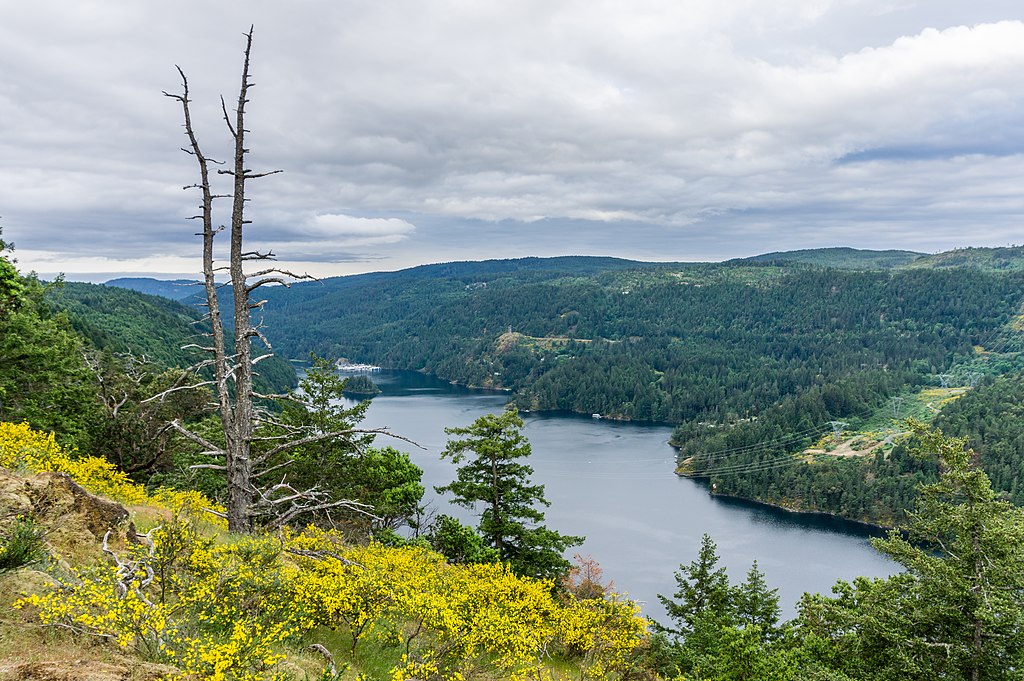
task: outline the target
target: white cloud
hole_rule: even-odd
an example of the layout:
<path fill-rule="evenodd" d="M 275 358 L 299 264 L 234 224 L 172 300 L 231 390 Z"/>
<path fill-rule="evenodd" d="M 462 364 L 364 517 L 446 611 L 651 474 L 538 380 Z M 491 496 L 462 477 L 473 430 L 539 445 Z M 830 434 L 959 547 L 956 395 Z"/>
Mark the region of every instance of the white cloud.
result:
<path fill-rule="evenodd" d="M 182 153 L 180 110 L 160 92 L 179 88 L 175 62 L 189 73 L 197 132 L 208 155 L 223 159 L 231 152 L 217 96 L 234 97 L 243 29 L 255 24 L 249 143 L 253 169 L 286 171 L 249 185 L 252 242 L 323 261 L 408 262 L 410 258 L 499 257 L 518 248 L 516 235 L 544 228 L 525 248 L 603 249 L 640 257 L 683 250 L 678 239 L 724 258 L 795 239 L 880 246 L 897 231 L 905 246 L 937 244 L 935 225 L 970 225 L 980 237 L 999 244 L 1020 228 L 1024 162 L 1024 29 L 1017 0 L 693 0 L 460 3 L 438 0 L 408 4 L 309 1 L 294 3 L 186 0 L 167 6 L 112 0 L 102 4 L 54 0 L 45 4 L 9 3 L 0 7 L 0 63 L 8 65 L 0 90 L 0 210 L 6 235 L 28 253 L 57 248 L 67 262 L 192 256 L 196 197 L 179 190 L 196 179 L 193 161 Z M 645 244 L 635 238 L 637 223 L 648 225 Z"/>
<path fill-rule="evenodd" d="M 328 214 L 317 215 L 310 219 L 306 230 L 306 234 L 328 237 L 368 237 L 378 239 L 388 239 L 401 240 L 415 230 L 415 226 L 405 220 L 394 218 L 364 218 L 341 214 Z"/>

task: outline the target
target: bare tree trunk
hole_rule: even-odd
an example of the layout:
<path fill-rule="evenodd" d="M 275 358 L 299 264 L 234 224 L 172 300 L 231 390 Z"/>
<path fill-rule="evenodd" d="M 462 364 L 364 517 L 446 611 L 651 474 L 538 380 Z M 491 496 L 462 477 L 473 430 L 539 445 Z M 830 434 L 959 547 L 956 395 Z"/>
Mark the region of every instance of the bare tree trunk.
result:
<path fill-rule="evenodd" d="M 229 530 L 247 532 L 252 530 L 252 521 L 249 510 L 255 495 L 252 480 L 253 467 L 251 451 L 254 424 L 251 343 L 254 332 L 251 324 L 248 282 L 243 270 L 243 239 L 245 197 L 245 182 L 249 172 L 245 167 L 245 157 L 248 152 L 245 143 L 244 113 L 249 85 L 249 70 L 252 33 L 251 28 L 247 36 L 242 76 L 233 128 L 225 107 L 224 118 L 235 139 L 233 178 L 234 182 L 232 213 L 231 217 L 230 274 L 234 303 L 235 336 L 234 353 L 236 400 L 227 450 L 228 484 L 228 514 Z"/>
<path fill-rule="evenodd" d="M 221 228 L 213 228 L 213 200 L 225 196 L 213 194 L 209 166 L 212 161 L 203 154 L 193 129 L 189 104 L 187 78 L 179 67 L 183 85 L 183 95 L 164 94 L 182 103 L 186 132 L 192 149 L 183 149 L 195 157 L 200 170 L 200 183 L 194 186 L 202 191 L 202 213 L 193 218 L 202 220 L 203 270 L 208 317 L 211 327 L 212 347 L 203 348 L 212 354 L 212 359 L 203 364 L 214 369 L 218 413 L 225 439 L 225 446 L 222 451 L 227 479 L 228 494 L 227 515 L 230 531 L 249 532 L 252 528 L 250 508 L 257 493 L 252 482 L 253 466 L 251 448 L 255 417 L 253 406 L 253 379 L 251 339 L 258 334 L 251 325 L 250 290 L 242 267 L 247 255 L 243 251 L 245 192 L 245 179 L 264 175 L 253 175 L 245 167 L 246 154 L 244 116 L 250 82 L 249 73 L 252 31 L 247 32 L 240 92 L 233 124 L 222 99 L 222 109 L 225 121 L 235 141 L 233 170 L 219 172 L 232 175 L 234 180 L 233 201 L 230 230 L 230 282 L 234 299 L 235 328 L 233 354 L 229 356 L 219 303 L 214 255 L 214 238 Z M 201 443 L 216 452 L 219 448 L 209 443 Z"/>
<path fill-rule="evenodd" d="M 182 104 L 186 134 L 191 147 L 182 149 L 197 159 L 201 183 L 184 187 L 202 190 L 202 212 L 192 218 L 202 220 L 203 272 L 212 343 L 203 349 L 211 358 L 193 365 L 192 371 L 213 368 L 214 381 L 198 381 L 192 386 L 177 385 L 149 399 L 161 399 L 178 390 L 213 385 L 225 444 L 222 448 L 175 421 L 169 426 L 204 449 L 204 453 L 220 458 L 224 464 L 198 464 L 193 467 L 224 471 L 228 490 L 227 516 L 229 531 L 249 533 L 261 517 L 268 527 L 278 527 L 308 512 L 343 507 L 370 515 L 367 507 L 354 501 L 329 499 L 319 488 L 296 490 L 283 477 L 276 483 L 261 483 L 261 477 L 286 467 L 290 461 L 275 462 L 275 458 L 294 448 L 326 440 L 352 439 L 356 435 L 375 433 L 392 435 L 383 429 L 348 429 L 344 431 L 312 433 L 293 428 L 286 436 L 256 437 L 257 423 L 269 420 L 256 409 L 256 399 L 286 397 L 262 395 L 253 390 L 254 365 L 271 354 L 253 357 L 252 342 L 257 338 L 270 348 L 258 325 L 252 323 L 252 311 L 261 309 L 265 301 L 253 301 L 252 292 L 266 284 L 288 285 L 295 280 L 313 278 L 274 267 L 247 274 L 244 269 L 245 262 L 275 260 L 273 252 L 244 251 L 246 189 L 246 181 L 281 172 L 254 173 L 246 167 L 245 112 L 251 82 L 249 72 L 253 29 L 247 33 L 240 90 L 233 120 L 222 97 L 221 102 L 223 118 L 235 142 L 231 169 L 219 169 L 217 173 L 233 177 L 229 267 L 217 267 L 214 257 L 214 238 L 224 227 L 213 227 L 213 200 L 226 197 L 212 192 L 209 163 L 218 163 L 203 155 L 192 125 L 187 77 L 179 66 L 183 87 L 182 95 L 163 93 Z M 228 348 L 218 297 L 216 273 L 228 269 L 234 305 L 234 347 Z M 253 444 L 260 440 L 261 451 L 255 451 Z"/>

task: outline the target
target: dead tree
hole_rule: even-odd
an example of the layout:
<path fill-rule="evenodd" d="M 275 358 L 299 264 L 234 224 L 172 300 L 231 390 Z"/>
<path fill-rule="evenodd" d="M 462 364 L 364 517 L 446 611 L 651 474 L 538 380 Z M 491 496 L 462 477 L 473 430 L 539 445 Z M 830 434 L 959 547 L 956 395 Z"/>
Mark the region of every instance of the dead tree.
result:
<path fill-rule="evenodd" d="M 188 82 L 183 69 L 177 67 L 182 83 L 182 94 L 163 93 L 181 104 L 189 146 L 181 148 L 198 162 L 199 182 L 183 188 L 200 190 L 202 195 L 201 212 L 189 219 L 201 220 L 206 317 L 211 327 L 208 344 L 194 346 L 208 353 L 208 358 L 191 367 L 195 371 L 212 371 L 212 379 L 179 384 L 150 399 L 163 399 L 175 391 L 207 385 L 213 390 L 225 444 L 214 444 L 176 420 L 170 426 L 203 449 L 205 454 L 217 457 L 221 463 L 194 466 L 224 471 L 227 484 L 227 518 L 230 531 L 251 532 L 255 525 L 278 526 L 303 513 L 341 507 L 367 513 L 365 506 L 348 500 L 331 500 L 319 489 L 296 490 L 283 477 L 266 484 L 263 478 L 288 465 L 279 461 L 281 454 L 300 445 L 331 439 L 351 439 L 355 434 L 387 432 L 382 430 L 349 430 L 327 433 L 312 433 L 285 428 L 285 435 L 257 436 L 257 425 L 273 418 L 257 409 L 258 400 L 285 397 L 259 394 L 253 389 L 254 365 L 271 356 L 270 346 L 253 314 L 267 302 L 253 296 L 259 287 L 270 284 L 288 285 L 296 279 L 310 279 L 309 275 L 297 275 L 274 266 L 247 273 L 243 267 L 252 261 L 274 261 L 273 252 L 245 251 L 243 232 L 249 221 L 245 217 L 247 181 L 271 175 L 281 171 L 254 172 L 247 167 L 245 113 L 250 87 L 250 57 L 252 27 L 246 36 L 240 91 L 233 117 L 221 97 L 222 116 L 233 141 L 233 163 L 227 168 L 218 168 L 215 174 L 230 176 L 233 185 L 231 194 L 215 194 L 212 187 L 211 165 L 223 165 L 203 154 L 191 118 Z M 234 333 L 230 343 L 222 320 L 217 275 L 227 270 L 234 309 Z M 229 228 L 230 252 L 228 265 L 219 267 L 214 257 L 214 237 Z M 223 198 L 233 199 L 229 226 L 214 226 L 214 201 Z M 269 350 L 257 356 L 252 347 L 257 339 Z"/>

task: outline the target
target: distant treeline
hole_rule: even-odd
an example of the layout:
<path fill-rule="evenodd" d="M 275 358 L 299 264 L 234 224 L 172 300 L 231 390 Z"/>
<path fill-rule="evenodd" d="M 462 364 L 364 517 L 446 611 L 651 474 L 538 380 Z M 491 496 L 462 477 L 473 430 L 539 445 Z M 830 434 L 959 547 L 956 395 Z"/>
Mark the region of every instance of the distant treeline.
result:
<path fill-rule="evenodd" d="M 694 420 L 727 423 L 759 414 L 802 392 L 873 371 L 890 372 L 895 387 L 931 379 L 991 337 L 1017 307 L 1023 276 L 924 270 L 873 272 L 743 265 L 613 270 L 585 276 L 546 272 L 377 277 L 373 280 L 334 280 L 273 292 L 267 318 L 279 349 L 291 357 L 311 351 L 327 356 L 342 356 L 391 367 L 423 370 L 463 384 L 509 388 L 517 392 L 519 406 L 531 409 L 556 409 L 678 424 Z M 872 399 L 884 399 L 891 391 L 887 387 Z"/>

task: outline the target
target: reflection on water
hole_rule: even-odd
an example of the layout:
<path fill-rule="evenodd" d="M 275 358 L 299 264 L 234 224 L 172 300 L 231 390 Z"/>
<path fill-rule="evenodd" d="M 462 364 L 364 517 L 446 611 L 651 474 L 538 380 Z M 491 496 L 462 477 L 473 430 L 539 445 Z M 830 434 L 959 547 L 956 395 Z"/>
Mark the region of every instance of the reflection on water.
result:
<path fill-rule="evenodd" d="M 549 502 L 546 524 L 564 533 L 588 537 L 579 551 L 597 559 L 618 589 L 643 602 L 645 613 L 660 619 L 665 614 L 655 594 L 671 595 L 677 589 L 672 572 L 695 557 L 703 534 L 710 533 L 733 582 L 741 581 L 755 558 L 771 585 L 778 587 L 784 612 L 791 617 L 797 598 L 806 591 L 828 592 L 837 579 L 891 574 L 898 567 L 875 552 L 868 543 L 869 529 L 828 517 L 793 514 L 744 502 L 711 497 L 701 483 L 673 475 L 674 451 L 667 443 L 672 428 L 657 425 L 625 423 L 567 414 L 524 414 L 525 432 L 533 447 L 534 481 L 545 484 Z M 420 451 L 398 440 L 389 444 L 410 452 L 413 461 L 423 469 L 427 497 L 437 511 L 454 515 L 471 524 L 477 522 L 472 511 L 448 504 L 432 487 L 452 481 L 456 467 L 438 457 L 447 439 L 443 427 L 466 426 L 482 414 L 500 411 L 508 400 L 507 394 L 461 388 L 417 373 L 384 370 L 371 376 L 384 392 L 373 398 L 364 426 L 388 428 L 425 448 Z"/>

